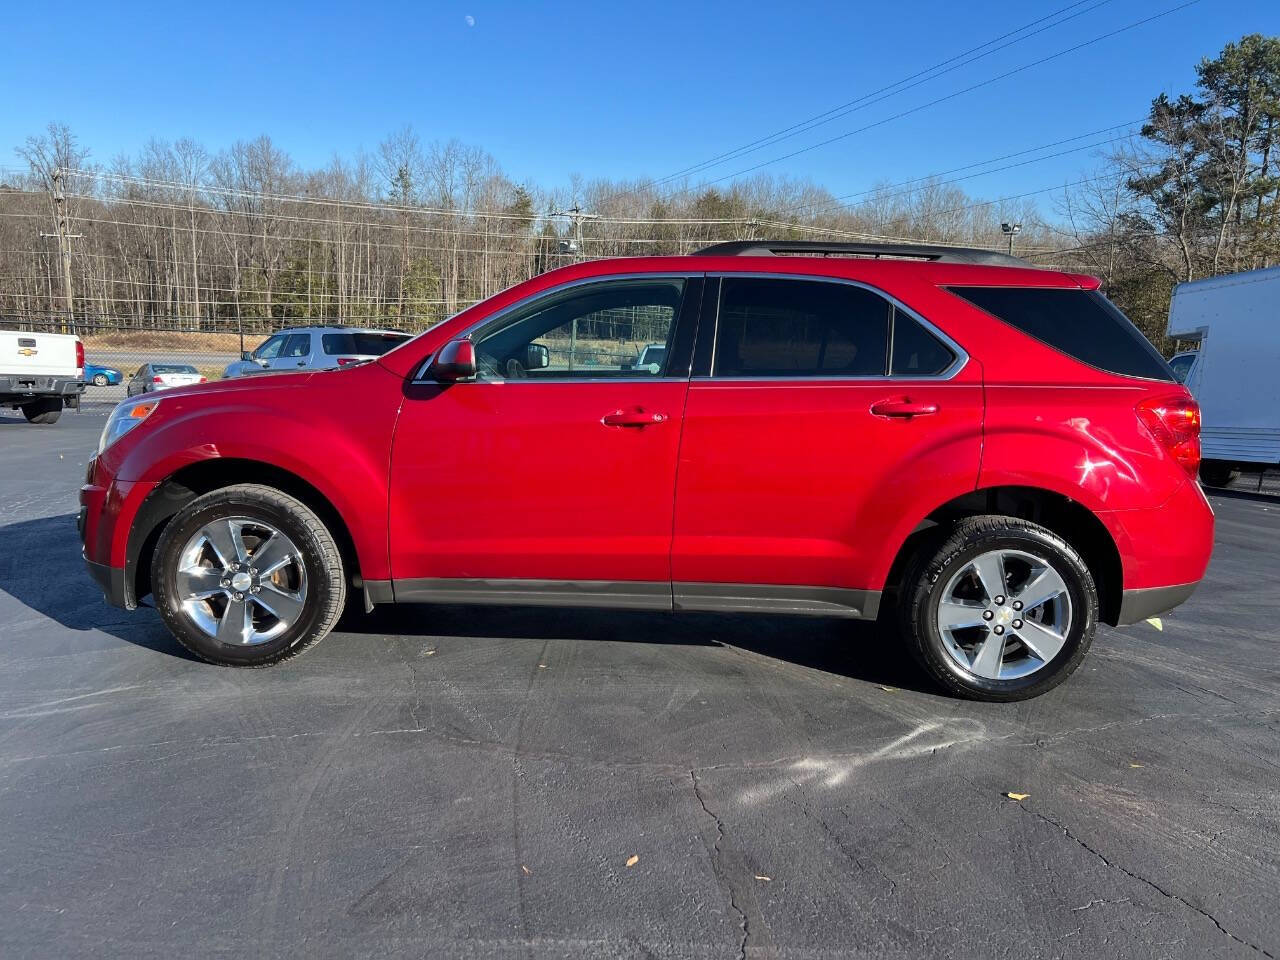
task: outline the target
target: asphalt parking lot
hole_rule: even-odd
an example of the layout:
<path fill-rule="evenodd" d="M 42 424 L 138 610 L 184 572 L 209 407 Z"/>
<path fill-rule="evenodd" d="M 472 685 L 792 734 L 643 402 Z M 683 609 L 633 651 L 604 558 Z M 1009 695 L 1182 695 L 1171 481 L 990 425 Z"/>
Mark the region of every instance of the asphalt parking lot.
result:
<path fill-rule="evenodd" d="M 1207 582 L 1189 603 L 1154 625 L 1102 630 L 1081 672 L 1053 693 L 1019 705 L 977 705 L 940 696 L 876 626 L 821 620 L 414 606 L 353 618 L 307 655 L 270 670 L 226 670 L 186 657 L 149 609 L 130 614 L 106 607 L 82 568 L 75 525 L 76 491 L 104 415 L 89 411 L 37 429 L 6 410 L 0 413 L 0 947 L 3 957 L 297 956 L 542 957 L 1277 957 L 1280 941 L 1280 498 L 1235 491 L 1213 496 L 1219 539 Z"/>

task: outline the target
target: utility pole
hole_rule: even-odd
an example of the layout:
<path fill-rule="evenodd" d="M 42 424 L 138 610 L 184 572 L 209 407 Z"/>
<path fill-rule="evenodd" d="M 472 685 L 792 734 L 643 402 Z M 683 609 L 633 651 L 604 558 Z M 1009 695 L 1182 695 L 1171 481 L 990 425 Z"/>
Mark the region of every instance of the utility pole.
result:
<path fill-rule="evenodd" d="M 55 234 L 40 233 L 40 237 L 54 237 L 58 238 L 63 274 L 65 321 L 62 332 L 75 332 L 74 312 L 74 298 L 72 276 L 71 241 L 82 238 L 83 234 L 73 234 L 69 232 L 69 223 L 64 186 L 65 175 L 63 168 L 59 167 L 52 172 L 52 192 L 54 211 Z"/>
<path fill-rule="evenodd" d="M 560 253 L 574 257 L 574 262 L 581 260 L 583 247 L 582 224 L 584 220 L 597 219 L 597 215 L 583 212 L 576 202 L 573 207 L 551 214 L 551 216 L 568 218 L 572 224 L 573 240 L 561 240 L 558 245 Z M 572 371 L 575 367 L 577 335 L 577 317 L 571 323 L 568 369 Z"/>

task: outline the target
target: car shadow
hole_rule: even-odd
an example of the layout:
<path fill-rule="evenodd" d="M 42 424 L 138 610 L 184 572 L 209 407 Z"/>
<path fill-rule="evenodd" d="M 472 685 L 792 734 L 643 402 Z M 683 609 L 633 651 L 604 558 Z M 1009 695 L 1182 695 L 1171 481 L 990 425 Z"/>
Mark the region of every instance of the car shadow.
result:
<path fill-rule="evenodd" d="M 850 679 L 933 694 L 941 692 L 914 662 L 888 623 L 825 617 L 666 612 L 543 607 L 401 604 L 378 606 L 370 615 L 351 608 L 338 626 L 348 633 L 380 635 L 583 640 L 695 646 L 728 646 Z"/>
<path fill-rule="evenodd" d="M 97 630 L 129 643 L 186 660 L 196 659 L 172 637 L 153 612 L 131 613 L 107 605 L 98 586 L 90 577 L 81 559 L 81 546 L 75 515 L 67 514 L 0 525 L 0 592 L 8 594 L 20 603 L 70 630 L 81 632 Z"/>
<path fill-rule="evenodd" d="M 404 604 L 380 606 L 368 615 L 351 603 L 338 628 L 350 634 L 639 642 L 650 644 L 733 647 L 800 666 L 866 682 L 932 693 L 938 692 L 885 624 L 820 617 L 689 613 L 537 607 Z M 173 639 L 153 611 L 127 612 L 108 606 L 81 562 L 81 548 L 75 515 L 67 514 L 0 525 L 0 589 L 27 607 L 73 631 L 99 630 L 133 645 L 192 661 L 194 657 Z"/>

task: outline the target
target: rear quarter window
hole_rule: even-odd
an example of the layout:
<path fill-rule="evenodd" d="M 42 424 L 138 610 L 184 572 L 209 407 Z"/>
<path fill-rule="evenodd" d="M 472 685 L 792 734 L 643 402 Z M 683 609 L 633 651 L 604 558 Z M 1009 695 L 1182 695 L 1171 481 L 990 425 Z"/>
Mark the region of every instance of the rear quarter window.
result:
<path fill-rule="evenodd" d="M 950 292 L 1037 340 L 1087 365 L 1118 375 L 1170 382 L 1176 379 L 1170 367 L 1157 350 L 1129 320 L 1099 292 L 1074 288 L 993 287 L 949 287 Z"/>

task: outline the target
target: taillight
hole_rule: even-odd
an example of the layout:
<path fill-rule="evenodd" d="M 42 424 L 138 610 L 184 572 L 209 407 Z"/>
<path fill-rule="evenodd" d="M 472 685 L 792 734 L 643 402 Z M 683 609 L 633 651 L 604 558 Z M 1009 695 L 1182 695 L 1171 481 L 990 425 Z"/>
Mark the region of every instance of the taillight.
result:
<path fill-rule="evenodd" d="M 160 384 L 164 382 L 161 376 L 157 375 L 152 377 L 152 382 L 156 384 Z"/>
<path fill-rule="evenodd" d="M 199 379 L 198 383 L 202 384 L 207 382 L 207 378 L 203 377 L 202 375 Z"/>
<path fill-rule="evenodd" d="M 1188 394 L 1149 398 L 1139 403 L 1136 409 L 1139 419 L 1151 434 L 1192 477 L 1196 477 L 1201 457 L 1200 435 L 1201 417 L 1199 405 Z"/>
<path fill-rule="evenodd" d="M 76 367 L 79 369 L 83 369 L 85 362 L 85 352 L 83 344 L 78 338 L 76 341 Z"/>

